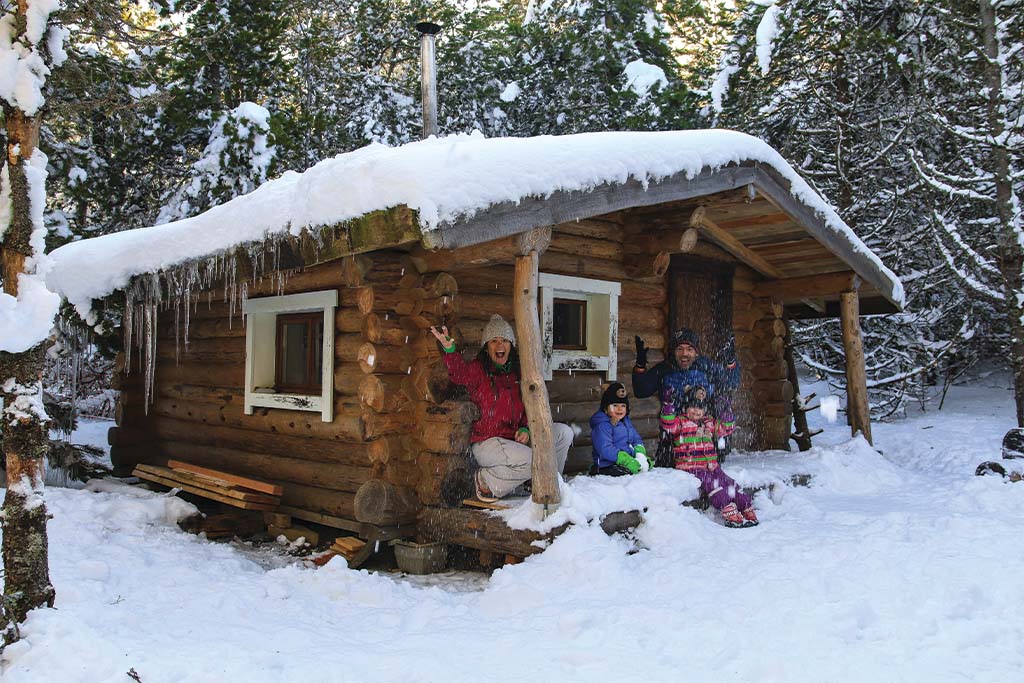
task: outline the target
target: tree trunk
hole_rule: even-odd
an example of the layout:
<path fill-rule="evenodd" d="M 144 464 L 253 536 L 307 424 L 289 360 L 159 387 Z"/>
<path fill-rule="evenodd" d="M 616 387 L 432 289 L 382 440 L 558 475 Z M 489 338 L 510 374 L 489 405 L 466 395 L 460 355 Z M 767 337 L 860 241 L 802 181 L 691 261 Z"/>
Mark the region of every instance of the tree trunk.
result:
<path fill-rule="evenodd" d="M 23 622 L 30 609 L 54 603 L 55 591 L 50 582 L 48 571 L 47 511 L 42 497 L 44 460 L 48 449 L 48 437 L 41 400 L 41 381 L 45 343 L 41 343 L 21 353 L 0 352 L 0 394 L 4 407 L 3 447 L 7 472 L 7 490 L 2 514 L 4 581 L 3 611 L 0 615 L 0 628 L 5 645 L 17 639 L 17 632 L 12 623 Z M 3 253 L 1 274 L 5 293 L 17 297 L 20 274 L 28 257 L 32 255 L 30 239 L 33 229 L 28 178 L 24 168 L 38 141 L 39 121 L 4 103 L 4 110 L 7 132 L 6 162 L 9 174 L 10 218 L 0 249 Z"/>
<path fill-rule="evenodd" d="M 1013 183 L 1011 175 L 1009 152 L 1004 141 L 1005 128 L 1002 97 L 1003 83 L 1000 63 L 1002 56 L 996 34 L 996 16 L 991 0 L 980 0 L 979 9 L 985 57 L 985 78 L 987 89 L 987 113 L 991 144 L 991 170 L 995 186 L 999 262 L 1011 335 L 1011 362 L 1014 381 L 1015 404 L 1018 427 L 1024 427 L 1024 320 L 1024 303 L 1020 300 L 1023 288 L 1022 273 L 1024 266 L 1024 253 L 1014 224 L 1013 205 Z"/>

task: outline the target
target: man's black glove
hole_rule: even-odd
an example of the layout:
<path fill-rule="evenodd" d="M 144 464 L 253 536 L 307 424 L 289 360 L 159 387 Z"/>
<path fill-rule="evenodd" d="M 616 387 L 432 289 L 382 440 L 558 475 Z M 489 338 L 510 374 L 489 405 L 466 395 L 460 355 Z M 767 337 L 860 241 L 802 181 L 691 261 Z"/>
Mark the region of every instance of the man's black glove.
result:
<path fill-rule="evenodd" d="M 732 366 L 737 362 L 735 348 L 735 338 L 731 336 L 729 340 L 720 352 L 720 360 L 724 366 Z"/>
<path fill-rule="evenodd" d="M 637 335 L 635 336 L 636 358 L 635 365 L 640 368 L 645 368 L 647 364 L 647 349 L 641 337 Z"/>

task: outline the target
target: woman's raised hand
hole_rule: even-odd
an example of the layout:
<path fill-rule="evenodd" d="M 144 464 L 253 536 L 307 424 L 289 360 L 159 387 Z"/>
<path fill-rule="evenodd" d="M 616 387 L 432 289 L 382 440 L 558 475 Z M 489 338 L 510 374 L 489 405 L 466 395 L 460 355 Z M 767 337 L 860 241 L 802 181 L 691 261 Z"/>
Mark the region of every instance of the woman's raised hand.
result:
<path fill-rule="evenodd" d="M 448 326 L 442 326 L 440 332 L 432 325 L 429 330 L 442 346 L 445 350 L 454 349 L 454 339 L 449 334 Z"/>

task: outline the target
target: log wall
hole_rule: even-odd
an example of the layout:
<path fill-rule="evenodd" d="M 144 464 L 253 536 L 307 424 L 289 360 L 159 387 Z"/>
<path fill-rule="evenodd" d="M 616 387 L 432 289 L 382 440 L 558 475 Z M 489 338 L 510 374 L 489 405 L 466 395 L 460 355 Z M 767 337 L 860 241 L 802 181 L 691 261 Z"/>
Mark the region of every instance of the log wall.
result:
<path fill-rule="evenodd" d="M 335 419 L 323 424 L 318 413 L 260 408 L 252 415 L 243 414 L 245 330 L 240 313 L 232 315 L 220 289 L 190 309 L 187 349 L 179 322 L 184 316 L 172 310 L 161 314 L 153 404 L 145 412 L 138 350 L 134 350 L 131 372 L 117 376 L 123 392 L 110 438 L 112 461 L 123 470 L 138 463 L 163 464 L 169 457 L 276 482 L 284 486 L 283 505 L 329 519 L 343 528 L 359 529 L 363 523 L 383 525 L 414 523 L 420 505 L 438 505 L 445 498 L 445 481 L 464 481 L 469 465 L 469 434 L 478 413 L 463 389 L 449 382 L 440 350 L 427 327 L 447 324 L 467 359 L 481 346 L 481 330 L 494 312 L 512 324 L 513 253 L 473 247 L 472 253 L 384 251 L 331 262 L 289 275 L 282 284 L 273 278 L 247 287 L 251 297 L 333 288 L 340 292 L 335 321 Z M 663 357 L 667 334 L 667 295 L 662 252 L 652 253 L 631 243 L 642 227 L 612 219 L 579 221 L 554 227 L 550 246 L 540 258 L 541 272 L 622 281 L 619 316 L 618 379 L 628 385 L 635 358 L 633 336 L 639 334 L 648 344 L 652 364 Z M 739 266 L 734 285 L 734 325 L 744 380 L 735 403 L 743 427 L 736 437 L 739 447 L 785 447 L 789 432 L 791 388 L 786 378 L 780 302 L 757 296 L 757 274 Z M 547 383 L 554 420 L 570 424 L 577 431 L 566 472 L 583 472 L 591 465 L 589 416 L 598 408 L 605 374 L 564 371 Z M 652 449 L 657 445 L 658 398 L 631 399 L 631 418 Z"/>

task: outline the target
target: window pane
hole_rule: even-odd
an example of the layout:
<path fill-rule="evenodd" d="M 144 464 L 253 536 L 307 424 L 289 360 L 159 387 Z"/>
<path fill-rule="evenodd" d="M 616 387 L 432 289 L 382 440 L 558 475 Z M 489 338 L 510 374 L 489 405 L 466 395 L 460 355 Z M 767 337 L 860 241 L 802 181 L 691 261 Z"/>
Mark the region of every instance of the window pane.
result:
<path fill-rule="evenodd" d="M 557 349 L 576 349 L 581 350 L 586 348 L 586 301 L 562 299 L 554 299 L 553 304 L 553 346 Z"/>
<path fill-rule="evenodd" d="M 283 346 L 282 353 L 283 369 L 282 378 L 284 383 L 288 385 L 304 385 L 309 383 L 307 375 L 309 352 L 309 327 L 304 321 L 294 323 L 285 323 L 283 327 Z"/>

